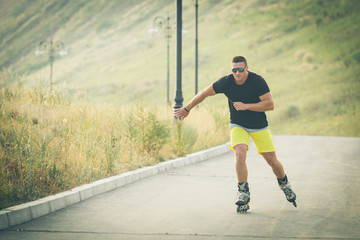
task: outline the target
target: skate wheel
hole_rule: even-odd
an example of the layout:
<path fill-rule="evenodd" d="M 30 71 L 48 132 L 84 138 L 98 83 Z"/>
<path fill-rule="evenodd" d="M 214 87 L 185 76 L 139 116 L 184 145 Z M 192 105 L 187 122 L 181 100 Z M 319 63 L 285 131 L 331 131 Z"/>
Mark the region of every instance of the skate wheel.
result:
<path fill-rule="evenodd" d="M 249 207 L 248 203 L 247 205 L 242 205 L 237 207 L 237 213 L 244 213 L 248 211 L 250 207 Z"/>

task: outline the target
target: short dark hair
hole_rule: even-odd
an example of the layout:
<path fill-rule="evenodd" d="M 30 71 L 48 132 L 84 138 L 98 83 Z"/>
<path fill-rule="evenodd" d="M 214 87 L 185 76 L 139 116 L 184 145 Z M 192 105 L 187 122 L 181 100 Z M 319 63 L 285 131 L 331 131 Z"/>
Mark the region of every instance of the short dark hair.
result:
<path fill-rule="evenodd" d="M 247 65 L 247 59 L 246 61 L 245 57 L 241 56 L 236 56 L 232 59 L 232 63 L 237 63 L 241 62 L 245 63 L 246 67 Z"/>

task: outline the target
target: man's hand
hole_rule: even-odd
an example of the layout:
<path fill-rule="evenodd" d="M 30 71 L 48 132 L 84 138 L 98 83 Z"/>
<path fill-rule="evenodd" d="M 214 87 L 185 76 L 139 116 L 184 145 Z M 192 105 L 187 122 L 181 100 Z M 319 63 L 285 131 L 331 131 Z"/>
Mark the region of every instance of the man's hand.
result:
<path fill-rule="evenodd" d="M 234 108 L 238 111 L 248 110 L 248 104 L 245 104 L 241 102 L 233 102 L 233 104 Z"/>
<path fill-rule="evenodd" d="M 246 104 L 241 102 L 233 102 L 233 104 L 234 108 L 238 111 L 251 110 L 249 111 L 263 112 L 270 111 L 274 109 L 274 102 L 272 96 L 270 92 L 267 93 L 259 97 L 260 98 L 260 102 L 256 103 L 250 103 Z"/>
<path fill-rule="evenodd" d="M 189 114 L 189 112 L 185 110 L 185 108 L 183 107 L 181 108 L 174 109 L 174 116 L 180 119 L 181 120 L 182 120 L 188 116 Z"/>

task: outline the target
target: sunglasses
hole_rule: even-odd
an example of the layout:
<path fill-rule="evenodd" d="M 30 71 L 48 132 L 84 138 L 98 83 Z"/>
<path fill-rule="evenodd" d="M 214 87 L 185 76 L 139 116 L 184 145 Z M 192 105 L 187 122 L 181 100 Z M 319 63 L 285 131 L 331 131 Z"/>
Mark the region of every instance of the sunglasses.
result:
<path fill-rule="evenodd" d="M 246 71 L 244 70 L 246 69 L 241 67 L 239 68 L 233 68 L 232 71 L 234 73 L 238 72 L 236 71 L 242 72 Z"/>

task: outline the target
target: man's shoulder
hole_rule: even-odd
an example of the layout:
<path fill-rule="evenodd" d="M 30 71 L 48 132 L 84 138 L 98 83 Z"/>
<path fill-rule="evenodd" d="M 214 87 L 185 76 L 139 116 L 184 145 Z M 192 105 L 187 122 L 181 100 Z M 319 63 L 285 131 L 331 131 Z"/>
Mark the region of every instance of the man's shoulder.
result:
<path fill-rule="evenodd" d="M 248 77 L 252 79 L 257 79 L 264 80 L 264 78 L 260 75 L 256 73 L 252 72 L 249 71 L 249 73 Z"/>
<path fill-rule="evenodd" d="M 251 72 L 249 72 L 249 75 L 251 80 L 249 82 L 250 86 L 257 89 L 259 96 L 260 96 L 270 91 L 270 90 L 267 83 L 263 77 L 255 73 Z"/>
<path fill-rule="evenodd" d="M 220 79 L 220 80 L 227 81 L 233 81 L 234 79 L 233 75 L 231 74 L 227 75 L 226 75 L 221 78 Z"/>
<path fill-rule="evenodd" d="M 214 82 L 222 85 L 226 85 L 230 83 L 234 82 L 234 78 L 232 74 L 228 75 L 221 77 L 218 81 Z"/>
<path fill-rule="evenodd" d="M 224 93 L 229 88 L 229 84 L 230 84 L 235 81 L 234 80 L 233 75 L 228 75 L 224 76 L 215 82 L 213 83 L 213 87 L 216 93 Z"/>
<path fill-rule="evenodd" d="M 264 78 L 260 75 L 253 72 L 249 72 L 248 79 L 250 79 L 249 83 L 250 81 L 251 83 L 256 85 L 261 84 L 266 84 L 266 82 Z"/>

